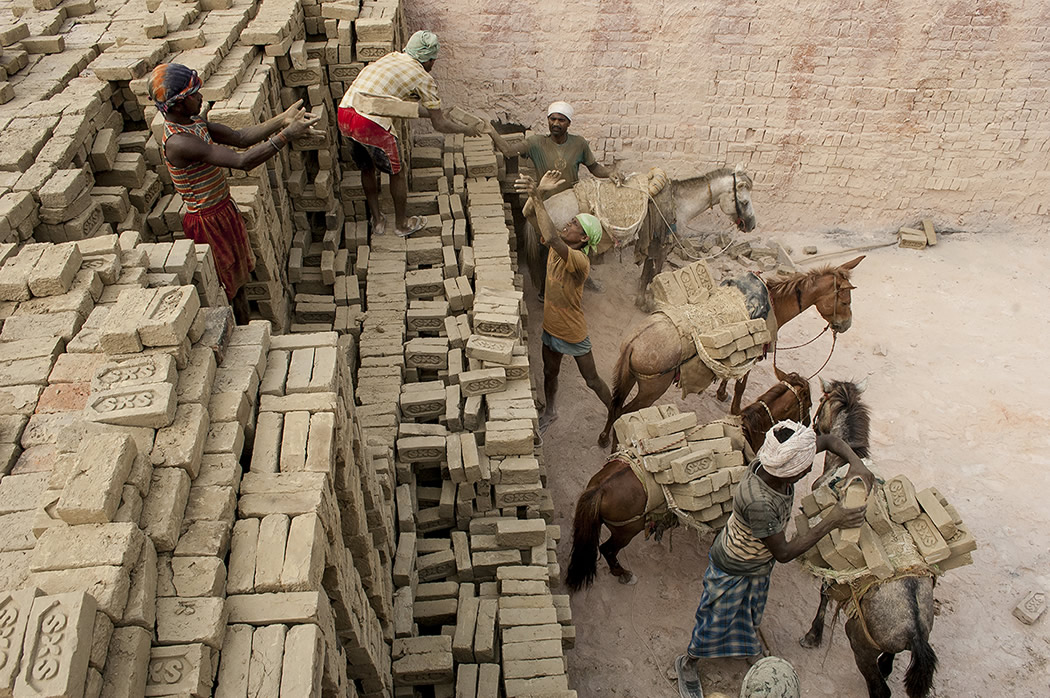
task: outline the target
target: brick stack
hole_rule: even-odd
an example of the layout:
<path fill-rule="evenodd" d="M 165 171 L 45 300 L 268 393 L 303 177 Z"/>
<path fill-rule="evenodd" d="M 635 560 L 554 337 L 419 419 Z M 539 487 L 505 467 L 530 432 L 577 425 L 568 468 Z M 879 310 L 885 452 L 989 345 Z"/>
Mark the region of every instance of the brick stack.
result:
<path fill-rule="evenodd" d="M 815 568 L 832 570 L 859 578 L 867 576 L 885 580 L 904 568 L 925 563 L 938 574 L 972 563 L 972 552 L 978 546 L 958 512 L 936 488 L 931 487 L 917 492 L 908 477 L 899 475 L 875 487 L 870 496 L 858 480 L 840 483 L 833 489 L 824 485 L 802 499 L 802 513 L 796 517 L 796 526 L 804 532 L 820 521 L 831 508 L 841 503 L 844 508 L 867 507 L 865 525 L 854 529 L 836 529 L 822 539 L 807 555 L 807 562 Z"/>
<path fill-rule="evenodd" d="M 694 412 L 680 413 L 674 405 L 661 405 L 646 408 L 619 418 L 614 425 L 617 440 L 632 454 L 663 488 L 663 495 L 670 507 L 687 521 L 697 522 L 714 529 L 724 525 L 732 510 L 732 496 L 734 487 L 746 473 L 742 432 L 738 426 L 718 421 L 699 426 Z"/>
<path fill-rule="evenodd" d="M 365 585 L 382 587 L 379 570 L 370 566 L 371 539 L 364 550 L 346 545 L 357 535 L 367 535 L 358 464 L 354 459 L 354 415 L 346 353 L 334 332 L 273 337 L 266 361 L 250 472 L 243 479 L 231 551 L 229 584 L 231 610 L 228 636 L 239 638 L 235 655 L 224 655 L 217 691 L 223 695 L 318 695 L 316 686 L 333 695 L 357 695 L 350 679 L 357 679 L 361 695 L 383 695 L 389 688 L 389 653 L 378 612 L 371 606 Z M 302 694 L 291 690 L 287 681 L 301 681 L 298 662 L 312 662 L 311 681 L 301 685 Z M 296 648 L 290 644 L 295 635 L 309 632 Z M 307 640 L 325 648 L 312 656 Z M 301 629 L 302 623 L 316 623 L 317 631 Z"/>
<path fill-rule="evenodd" d="M 561 574 L 552 552 L 560 533 L 551 525 L 552 501 L 543 484 L 544 470 L 535 443 L 536 416 L 522 318 L 524 306 L 512 269 L 513 254 L 499 182 L 493 177 L 467 177 L 471 165 L 498 174 L 489 144 L 487 161 L 478 142 L 470 142 L 470 158 L 462 157 L 466 139 L 449 136 L 436 142 L 420 139 L 414 152 L 414 212 L 436 219 L 431 226 L 406 241 L 372 237 L 372 248 L 358 250 L 358 271 L 367 283 L 358 390 L 363 435 L 377 445 L 391 434 L 396 435 L 397 521 L 399 533 L 392 571 L 394 585 L 392 666 L 397 695 L 409 696 L 426 686 L 440 696 L 569 695 L 562 650 L 575 642 L 567 596 L 551 593 Z M 373 327 L 374 312 L 385 321 Z"/>
<path fill-rule="evenodd" d="M 0 345 L 4 366 L 4 459 L 0 484 L 4 538 L 0 552 L 0 584 L 11 607 L 15 633 L 25 638 L 8 658 L 5 690 L 45 692 L 52 695 L 127 696 L 183 694 L 208 696 L 226 623 L 224 562 L 234 514 L 239 458 L 253 390 L 249 355 L 263 356 L 269 325 L 233 329 L 229 308 L 202 308 L 192 277 L 199 264 L 194 247 L 136 246 L 136 237 L 126 233 L 119 246 L 115 235 L 77 243 L 26 245 L 0 268 L 6 310 Z M 45 678 L 25 670 L 51 643 L 60 647 L 56 677 Z M 59 612 L 76 621 L 60 636 L 50 631 Z M 235 370 L 222 364 L 223 354 L 239 351 Z"/>

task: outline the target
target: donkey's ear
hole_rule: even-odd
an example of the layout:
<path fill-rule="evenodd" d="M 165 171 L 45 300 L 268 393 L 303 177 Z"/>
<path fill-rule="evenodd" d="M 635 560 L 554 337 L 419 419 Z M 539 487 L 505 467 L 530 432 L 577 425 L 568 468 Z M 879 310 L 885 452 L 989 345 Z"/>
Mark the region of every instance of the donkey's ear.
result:
<path fill-rule="evenodd" d="M 868 382 L 868 378 L 866 378 L 861 381 L 855 384 L 858 393 L 862 393 L 866 390 Z"/>
<path fill-rule="evenodd" d="M 833 386 L 832 382 L 825 379 L 826 378 L 820 377 L 821 384 L 821 388 L 823 393 L 827 394 L 831 392 Z"/>
<path fill-rule="evenodd" d="M 851 270 L 855 268 L 865 257 L 865 255 L 862 255 L 848 262 L 842 264 L 839 268 L 842 270 Z"/>

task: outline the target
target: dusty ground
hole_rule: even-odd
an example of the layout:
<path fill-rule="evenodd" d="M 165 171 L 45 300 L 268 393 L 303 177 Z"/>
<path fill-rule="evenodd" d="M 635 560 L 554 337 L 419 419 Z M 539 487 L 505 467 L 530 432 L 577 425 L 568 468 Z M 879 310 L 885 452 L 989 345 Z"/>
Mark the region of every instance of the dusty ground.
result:
<path fill-rule="evenodd" d="M 940 659 L 934 693 L 942 698 L 1050 696 L 1050 616 L 1026 627 L 1010 615 L 1016 601 L 1032 587 L 1050 590 L 1050 546 L 1047 542 L 1050 485 L 1050 386 L 1044 363 L 1050 332 L 1046 311 L 1050 249 L 1035 237 L 956 234 L 923 251 L 885 248 L 870 252 L 854 273 L 853 327 L 841 340 L 822 376 L 837 379 L 869 379 L 865 396 L 872 412 L 873 461 L 887 474 L 905 473 L 920 487 L 936 485 L 960 511 L 980 545 L 973 565 L 947 573 L 936 589 L 939 611 L 930 640 Z M 637 537 L 620 558 L 641 579 L 635 587 L 618 585 L 602 560 L 596 585 L 574 596 L 571 605 L 579 639 L 569 655 L 570 682 L 582 698 L 677 696 L 669 677 L 673 660 L 688 643 L 710 541 L 679 529 L 660 545 Z M 763 628 L 773 652 L 790 660 L 802 676 L 803 696 L 867 696 L 839 620 L 819 650 L 802 650 L 797 641 L 809 626 L 817 599 L 817 582 L 794 564 L 776 566 Z M 544 446 L 562 539 L 558 554 L 563 570 L 567 565 L 574 503 L 589 477 L 600 468 L 606 455 L 595 442 L 606 415 L 570 360 L 563 368 L 559 399 L 561 417 L 546 433 Z M 624 330 L 642 318 L 632 302 L 637 270 L 625 254 L 593 269 L 607 290 L 602 294 L 585 293 L 585 308 L 599 372 L 609 381 Z M 704 689 L 736 695 L 747 664 L 742 660 L 715 660 L 702 663 Z M 825 360 L 831 341 L 826 337 L 803 349 L 779 355 L 779 366 L 809 375 Z M 711 420 L 728 409 L 710 392 L 681 401 L 673 388 L 662 398 Z M 782 235 L 778 239 L 797 250 L 814 243 L 823 252 L 882 240 Z M 813 309 L 781 330 L 781 345 L 808 340 L 824 326 Z M 775 382 L 767 360 L 752 376 L 745 405 Z M 530 292 L 530 350 L 538 359 L 542 308 Z M 902 657 L 890 681 L 895 696 L 904 696 L 902 680 L 908 657 Z M 852 254 L 830 259 L 835 264 L 853 258 Z M 819 397 L 819 380 L 813 379 L 814 398 Z"/>

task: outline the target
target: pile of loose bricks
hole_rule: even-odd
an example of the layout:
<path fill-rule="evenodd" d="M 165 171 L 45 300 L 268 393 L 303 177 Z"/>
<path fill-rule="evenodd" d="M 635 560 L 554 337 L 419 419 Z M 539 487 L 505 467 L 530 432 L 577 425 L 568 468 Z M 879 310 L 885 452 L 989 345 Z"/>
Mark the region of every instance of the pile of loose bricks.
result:
<path fill-rule="evenodd" d="M 972 563 L 972 552 L 978 547 L 958 512 L 935 487 L 929 487 L 917 492 L 907 476 L 899 475 L 875 486 L 870 496 L 860 480 L 838 483 L 833 489 L 825 483 L 801 500 L 802 512 L 796 516 L 796 528 L 800 533 L 809 530 L 825 516 L 830 509 L 840 503 L 845 509 L 867 506 L 865 522 L 860 528 L 834 530 L 823 538 L 806 555 L 806 560 L 814 567 L 885 580 L 903 571 L 905 566 L 925 563 L 938 574 Z"/>
<path fill-rule="evenodd" d="M 624 452 L 641 464 L 643 469 L 662 487 L 663 497 L 668 507 L 688 523 L 698 523 L 713 528 L 722 528 L 732 512 L 734 486 L 746 473 L 743 436 L 739 425 L 718 421 L 699 426 L 695 412 L 680 413 L 675 405 L 660 405 L 646 408 L 620 417 L 614 424 L 616 437 Z"/>
<path fill-rule="evenodd" d="M 506 204 L 507 165 L 486 138 L 419 136 L 398 126 L 412 185 L 409 214 L 428 216 L 428 225 L 411 239 L 369 235 L 361 180 L 336 129 L 335 105 L 364 64 L 402 45 L 406 34 L 398 0 L 204 0 L 200 2 L 89 0 L 1 0 L 0 10 L 0 535 L 0 695 L 119 696 L 570 696 L 563 653 L 575 640 L 567 596 L 551 593 L 561 574 L 553 552 L 559 537 L 539 449 L 517 261 Z M 209 248 L 183 238 L 181 201 L 162 162 L 162 118 L 148 98 L 148 71 L 165 60 L 185 63 L 201 75 L 206 118 L 236 128 L 256 125 L 304 98 L 325 136 L 303 138 L 253 172 L 231 172 L 231 193 L 246 223 L 256 265 L 248 290 L 254 321 L 236 327 Z"/>

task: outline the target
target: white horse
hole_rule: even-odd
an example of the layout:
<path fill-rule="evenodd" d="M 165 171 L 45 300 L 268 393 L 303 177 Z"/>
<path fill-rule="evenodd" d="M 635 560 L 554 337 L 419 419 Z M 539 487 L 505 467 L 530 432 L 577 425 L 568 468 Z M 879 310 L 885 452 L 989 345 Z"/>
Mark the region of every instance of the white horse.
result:
<path fill-rule="evenodd" d="M 645 291 L 656 274 L 660 273 L 673 237 L 672 232 L 717 203 L 722 212 L 729 217 L 740 230 L 748 232 L 756 227 L 756 219 L 751 200 L 753 181 L 741 168 L 718 168 L 698 177 L 669 181 L 657 195 L 649 200 L 648 209 L 639 229 L 635 247 L 636 263 L 644 264 L 639 289 L 639 304 L 644 303 Z M 544 202 L 556 229 L 561 229 L 568 221 L 581 212 L 581 205 L 574 190 L 570 189 L 552 196 Z M 526 255 L 531 270 L 545 270 L 546 257 L 533 229 L 527 225 L 529 238 L 526 242 Z M 534 276 L 534 280 L 544 275 Z"/>

